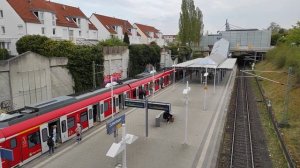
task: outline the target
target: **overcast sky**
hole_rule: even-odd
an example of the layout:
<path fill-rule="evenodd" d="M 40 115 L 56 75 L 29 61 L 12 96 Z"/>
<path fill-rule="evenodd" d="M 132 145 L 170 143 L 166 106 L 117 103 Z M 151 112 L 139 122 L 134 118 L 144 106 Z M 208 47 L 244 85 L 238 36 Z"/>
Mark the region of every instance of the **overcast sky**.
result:
<path fill-rule="evenodd" d="M 194 0 L 196 6 L 200 8 L 203 13 L 204 27 L 205 32 L 215 33 L 219 30 L 224 30 L 225 22 L 227 18 L 230 24 L 242 28 L 253 28 L 264 29 L 268 27 L 271 22 L 275 22 L 284 28 L 290 28 L 298 21 L 300 21 L 300 0 Z M 139 23 L 153 26 L 160 30 L 164 34 L 178 34 L 178 24 L 181 2 L 181 0 L 50 0 L 52 1 L 72 6 L 79 7 L 89 18 L 92 13 L 95 13 L 105 15 L 127 20 L 131 23 Z"/>

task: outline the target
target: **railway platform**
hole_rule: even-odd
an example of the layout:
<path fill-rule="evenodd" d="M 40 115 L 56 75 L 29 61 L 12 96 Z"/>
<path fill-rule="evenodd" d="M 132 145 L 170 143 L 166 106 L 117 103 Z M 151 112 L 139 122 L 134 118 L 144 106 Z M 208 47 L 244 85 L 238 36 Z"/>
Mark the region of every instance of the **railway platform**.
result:
<path fill-rule="evenodd" d="M 174 87 L 170 86 L 165 88 L 149 99 L 152 100 L 171 103 L 172 107 L 172 113 L 175 117 L 175 121 L 172 123 L 161 122 L 160 127 L 155 127 L 155 118 L 162 111 L 149 110 L 149 135 L 145 138 L 145 109 L 129 108 L 122 112 L 126 114 L 126 132 L 138 136 L 138 139 L 132 144 L 127 146 L 127 168 L 162 168 L 166 167 L 179 168 L 194 168 L 215 167 L 217 160 L 219 145 L 222 135 L 223 128 L 230 96 L 234 83 L 236 68 L 232 71 L 228 71 L 222 81 L 217 85 L 214 93 L 213 82 L 208 85 L 206 97 L 204 96 L 205 86 L 200 84 L 200 79 L 194 77 L 190 79 L 189 87 L 191 87 L 189 94 L 188 126 L 187 139 L 187 144 L 184 144 L 185 132 L 185 100 L 182 92 L 186 85 L 185 83 L 181 82 L 176 83 Z M 106 154 L 112 144 L 115 140 L 113 136 L 106 133 L 105 123 L 101 123 L 83 134 L 83 141 L 77 144 L 75 139 L 61 145 L 57 148 L 52 156 L 45 154 L 23 166 L 25 168 L 51 168 L 55 167 L 74 168 L 92 167 L 105 168 L 114 168 L 117 164 L 122 162 L 121 154 L 115 158 L 106 157 Z M 119 135 L 118 140 L 121 140 L 121 130 L 119 130 Z M 203 109 L 206 98 L 206 110 Z"/>

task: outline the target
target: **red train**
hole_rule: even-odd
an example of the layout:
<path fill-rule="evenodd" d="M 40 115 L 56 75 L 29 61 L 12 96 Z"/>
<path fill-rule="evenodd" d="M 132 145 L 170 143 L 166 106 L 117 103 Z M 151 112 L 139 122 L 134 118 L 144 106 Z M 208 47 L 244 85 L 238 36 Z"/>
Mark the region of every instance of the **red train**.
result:
<path fill-rule="evenodd" d="M 81 123 L 84 132 L 85 131 L 94 126 L 94 123 L 103 121 L 111 116 L 112 112 L 110 87 L 101 89 L 78 96 L 64 96 L 52 99 L 49 101 L 38 104 L 31 107 L 27 107 L 4 114 L 0 118 L 0 144 L 1 148 L 9 149 L 13 151 L 14 158 L 13 162 L 2 158 L 2 167 L 4 168 L 20 166 L 48 151 L 47 140 L 50 133 L 52 131 L 53 125 L 57 125 L 57 136 L 60 144 L 71 139 L 75 136 L 76 123 Z M 155 80 L 155 91 L 159 90 L 163 87 L 170 85 L 173 80 L 173 70 L 168 70 L 164 72 L 155 74 L 154 79 L 152 75 L 141 79 L 136 79 L 124 82 L 123 84 L 115 86 L 113 91 L 114 95 L 114 112 L 117 113 L 124 108 L 124 102 L 125 98 L 138 99 L 142 89 L 146 90 L 146 95 L 150 94 L 149 89 L 152 85 L 153 79 Z"/>

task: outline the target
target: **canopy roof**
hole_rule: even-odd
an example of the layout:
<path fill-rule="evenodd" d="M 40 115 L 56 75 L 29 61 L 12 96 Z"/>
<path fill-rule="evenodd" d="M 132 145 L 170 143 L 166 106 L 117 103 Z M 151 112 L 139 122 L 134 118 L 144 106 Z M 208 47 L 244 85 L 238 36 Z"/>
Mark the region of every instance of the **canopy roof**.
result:
<path fill-rule="evenodd" d="M 175 67 L 180 68 L 215 68 L 232 69 L 234 66 L 236 62 L 236 60 L 237 59 L 233 58 L 228 59 L 229 47 L 229 42 L 226 40 L 222 38 L 214 44 L 212 51 L 210 55 L 204 58 L 199 58 L 191 60 L 175 65 Z"/>

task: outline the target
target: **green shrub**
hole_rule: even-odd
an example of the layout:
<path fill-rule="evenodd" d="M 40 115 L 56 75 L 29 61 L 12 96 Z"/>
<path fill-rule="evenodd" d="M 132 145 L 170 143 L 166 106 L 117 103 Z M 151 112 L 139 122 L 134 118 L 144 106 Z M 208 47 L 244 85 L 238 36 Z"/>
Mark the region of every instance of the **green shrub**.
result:
<path fill-rule="evenodd" d="M 132 77 L 133 77 L 138 74 L 144 72 L 145 69 L 147 64 L 151 64 L 155 66 L 156 70 L 160 68 L 159 62 L 160 64 L 160 47 L 155 44 L 149 45 L 141 44 L 137 44 L 135 45 L 130 45 L 129 48 L 129 68 L 128 66 L 129 76 Z"/>
<path fill-rule="evenodd" d="M 35 35 L 29 35 L 21 38 L 17 43 L 17 50 L 19 54 L 23 53 L 27 51 L 31 51 L 47 57 L 68 57 L 68 63 L 67 67 L 71 74 L 75 84 L 74 89 L 76 93 L 85 91 L 93 88 L 92 63 L 94 60 L 96 64 L 103 66 L 103 60 L 102 47 L 100 44 L 93 46 L 80 46 L 76 45 L 69 41 L 55 41 L 43 36 Z M 96 75 L 96 81 L 97 87 L 103 83 L 103 75 Z M 96 72 L 100 72 L 99 66 Z"/>
<path fill-rule="evenodd" d="M 49 38 L 45 36 L 35 35 L 26 35 L 19 39 L 16 44 L 16 48 L 18 53 L 21 54 L 27 51 L 30 51 L 41 54 L 44 53 L 45 45 L 50 40 Z"/>
<path fill-rule="evenodd" d="M 0 60 L 5 60 L 9 58 L 9 54 L 7 50 L 8 49 L 1 49 L 0 47 Z"/>
<path fill-rule="evenodd" d="M 104 41 L 98 42 L 101 44 L 99 45 L 106 46 L 126 46 L 128 45 L 119 39 L 115 37 L 108 39 Z"/>

